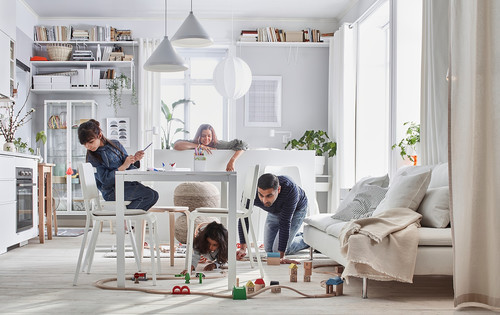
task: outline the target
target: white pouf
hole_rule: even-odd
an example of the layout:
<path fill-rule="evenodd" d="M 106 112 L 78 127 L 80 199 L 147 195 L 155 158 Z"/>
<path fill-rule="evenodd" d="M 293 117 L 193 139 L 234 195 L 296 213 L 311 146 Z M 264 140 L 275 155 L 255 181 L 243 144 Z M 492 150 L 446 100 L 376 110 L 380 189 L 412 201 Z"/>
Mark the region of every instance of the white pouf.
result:
<path fill-rule="evenodd" d="M 200 207 L 220 207 L 220 192 L 213 184 L 202 182 L 186 182 L 178 185 L 174 191 L 174 206 L 185 206 L 189 207 L 189 211 L 192 211 Z M 185 215 L 182 215 L 176 219 L 175 226 L 175 238 L 180 242 L 184 244 L 187 242 L 187 221 Z M 219 219 L 214 217 L 198 217 L 195 221 L 195 227 L 200 223 L 216 221 L 220 223 Z"/>

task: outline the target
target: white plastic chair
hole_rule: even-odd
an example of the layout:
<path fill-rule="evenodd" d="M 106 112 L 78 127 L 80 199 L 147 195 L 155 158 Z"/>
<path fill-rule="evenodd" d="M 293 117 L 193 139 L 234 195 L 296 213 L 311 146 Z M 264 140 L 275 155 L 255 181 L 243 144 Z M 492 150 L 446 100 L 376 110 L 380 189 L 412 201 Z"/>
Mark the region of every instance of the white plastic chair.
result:
<path fill-rule="evenodd" d="M 256 165 L 250 168 L 246 175 L 244 187 L 240 204 L 241 209 L 236 209 L 237 218 L 241 221 L 246 244 L 250 245 L 246 227 L 245 218 L 248 218 L 249 226 L 260 272 L 261 277 L 264 277 L 264 273 L 256 237 L 254 231 L 251 216 L 257 189 L 257 184 L 260 166 Z M 224 217 L 228 216 L 228 208 L 220 208 L 200 207 L 190 213 L 188 231 L 188 236 L 185 269 L 190 271 L 193 251 L 193 242 L 195 226 L 195 219 L 200 216 L 214 217 L 212 216 Z M 251 267 L 254 268 L 253 256 L 252 249 L 248 247 L 249 256 Z M 228 246 L 233 246 L 236 244 L 228 244 Z"/>
<path fill-rule="evenodd" d="M 101 202 L 95 179 L 93 166 L 89 163 L 81 163 L 78 167 L 79 174 L 83 195 L 86 212 L 86 223 L 77 265 L 74 278 L 73 285 L 76 285 L 80 271 L 84 271 L 87 266 L 87 273 L 90 273 L 98 235 L 100 231 L 99 224 L 104 221 L 114 221 L 117 228 L 122 228 L 120 224 L 116 224 L 115 202 L 111 202 L 105 206 Z M 156 278 L 155 257 L 154 248 L 156 247 L 156 253 L 159 267 L 160 263 L 160 257 L 159 246 L 156 246 L 158 238 L 155 214 L 146 212 L 141 209 L 125 209 L 125 219 L 127 220 L 126 229 L 130 237 L 138 270 L 140 271 L 141 267 L 140 260 L 133 232 L 130 228 L 129 220 L 139 220 L 147 222 L 150 230 L 149 235 L 151 262 L 153 285 L 156 285 Z M 91 221 L 93 223 L 92 236 L 87 246 L 87 238 Z M 82 259 L 86 247 L 86 252 L 85 259 L 82 267 Z"/>

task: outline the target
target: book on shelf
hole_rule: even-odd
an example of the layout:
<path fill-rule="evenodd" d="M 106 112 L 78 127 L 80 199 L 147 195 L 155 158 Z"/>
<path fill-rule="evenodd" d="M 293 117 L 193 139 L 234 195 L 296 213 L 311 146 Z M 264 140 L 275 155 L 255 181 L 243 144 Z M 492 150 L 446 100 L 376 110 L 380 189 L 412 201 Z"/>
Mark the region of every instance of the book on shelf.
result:
<path fill-rule="evenodd" d="M 50 26 L 38 25 L 34 27 L 34 40 L 37 41 L 107 41 L 105 42 L 114 41 L 133 41 L 131 29 L 124 29 L 118 30 L 108 25 L 103 26 L 93 25 L 56 26 Z"/>

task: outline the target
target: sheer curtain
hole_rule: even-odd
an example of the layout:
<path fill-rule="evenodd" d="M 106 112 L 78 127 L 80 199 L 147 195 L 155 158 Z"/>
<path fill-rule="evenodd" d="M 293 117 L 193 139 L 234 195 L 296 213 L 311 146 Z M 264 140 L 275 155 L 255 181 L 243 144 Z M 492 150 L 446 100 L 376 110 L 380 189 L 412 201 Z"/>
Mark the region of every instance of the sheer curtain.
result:
<path fill-rule="evenodd" d="M 451 181 L 452 221 L 454 248 L 454 276 L 455 306 L 462 307 L 471 306 L 500 307 L 500 274 L 499 270 L 500 254 L 500 170 L 498 163 L 500 155 L 500 61 L 500 1 L 494 0 L 471 1 L 467 0 L 452 0 L 450 11 L 450 68 L 451 80 L 449 90 L 450 96 L 449 159 Z"/>
<path fill-rule="evenodd" d="M 329 122 L 328 133 L 337 143 L 337 155 L 333 158 L 328 159 L 329 174 L 332 174 L 332 182 L 331 195 L 329 199 L 328 208 L 333 212 L 336 210 L 341 188 L 349 188 L 353 186 L 355 181 L 355 80 L 355 64 L 354 37 L 354 30 L 347 24 L 343 24 L 330 41 L 329 70 L 329 82 L 331 82 L 329 90 Z"/>
<path fill-rule="evenodd" d="M 160 149 L 160 135 L 153 135 L 153 127 L 160 128 L 160 112 L 161 78 L 160 73 L 147 71 L 142 68 L 144 64 L 162 40 L 160 39 L 149 39 L 141 38 L 139 41 L 138 79 L 138 96 L 139 100 L 138 119 L 138 130 L 141 131 L 139 136 L 138 143 L 139 148 L 145 148 L 149 143 L 153 142 L 152 147 L 145 151 L 145 155 L 143 159 L 145 167 L 153 167 L 154 163 L 154 149 Z"/>
<path fill-rule="evenodd" d="M 448 13 L 449 1 L 443 1 L 423 0 L 422 66 L 421 101 L 420 120 L 421 118 L 421 128 L 420 163 L 424 165 L 429 165 L 446 162 L 448 158 L 447 153 L 448 130 L 447 129 L 448 111 L 447 98 L 448 98 L 446 77 L 449 63 L 448 48 L 449 39 L 448 30 Z"/>

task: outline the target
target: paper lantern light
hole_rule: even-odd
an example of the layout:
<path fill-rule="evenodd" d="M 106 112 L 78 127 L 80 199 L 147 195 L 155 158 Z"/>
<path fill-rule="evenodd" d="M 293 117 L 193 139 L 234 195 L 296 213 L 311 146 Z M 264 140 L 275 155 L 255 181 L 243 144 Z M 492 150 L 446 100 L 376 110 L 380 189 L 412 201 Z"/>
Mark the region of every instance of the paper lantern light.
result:
<path fill-rule="evenodd" d="M 230 55 L 219 63 L 216 67 L 214 71 L 213 77 L 217 91 L 223 96 L 230 99 L 237 99 L 246 94 L 250 87 L 252 82 L 252 74 L 248 65 L 241 59 Z"/>

